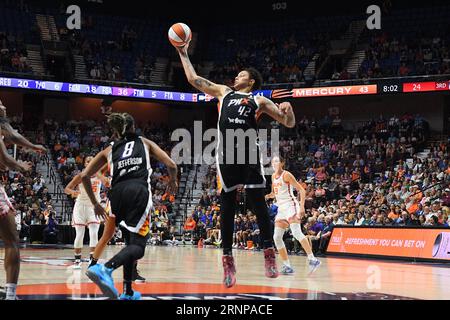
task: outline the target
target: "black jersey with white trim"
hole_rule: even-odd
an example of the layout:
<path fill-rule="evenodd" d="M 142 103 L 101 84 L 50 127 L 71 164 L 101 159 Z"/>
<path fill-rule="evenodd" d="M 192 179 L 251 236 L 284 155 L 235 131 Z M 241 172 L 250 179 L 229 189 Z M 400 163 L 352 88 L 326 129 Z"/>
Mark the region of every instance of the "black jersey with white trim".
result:
<path fill-rule="evenodd" d="M 220 102 L 218 125 L 219 134 L 220 134 L 218 146 L 219 153 L 225 155 L 233 151 L 235 156 L 240 152 L 246 152 L 246 159 L 245 163 L 248 163 L 248 150 L 254 150 L 258 153 L 259 148 L 257 134 L 258 134 L 257 113 L 259 107 L 254 95 L 250 93 L 244 93 L 235 91 L 231 91 L 223 97 Z M 227 138 L 229 139 L 232 132 L 236 137 L 231 141 L 227 142 Z M 244 136 L 246 140 L 239 140 L 239 136 Z M 224 158 L 224 163 L 228 162 Z"/>
<path fill-rule="evenodd" d="M 108 159 L 112 179 L 111 186 L 112 188 L 119 183 L 132 180 L 141 181 L 146 184 L 149 184 L 152 171 L 150 164 L 149 150 L 143 141 L 141 136 L 134 134 L 129 134 L 121 140 L 111 143 L 112 149 Z"/>

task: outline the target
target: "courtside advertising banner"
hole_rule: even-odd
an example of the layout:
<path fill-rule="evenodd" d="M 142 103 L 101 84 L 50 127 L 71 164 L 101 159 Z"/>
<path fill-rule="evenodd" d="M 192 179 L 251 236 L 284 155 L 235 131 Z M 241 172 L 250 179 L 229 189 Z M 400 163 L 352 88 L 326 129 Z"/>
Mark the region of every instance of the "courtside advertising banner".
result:
<path fill-rule="evenodd" d="M 406 228 L 352 227 L 342 227 L 336 226 L 332 233 L 328 247 L 327 252 L 331 253 L 381 256 L 438 260 L 445 260 L 450 261 L 450 229 Z"/>

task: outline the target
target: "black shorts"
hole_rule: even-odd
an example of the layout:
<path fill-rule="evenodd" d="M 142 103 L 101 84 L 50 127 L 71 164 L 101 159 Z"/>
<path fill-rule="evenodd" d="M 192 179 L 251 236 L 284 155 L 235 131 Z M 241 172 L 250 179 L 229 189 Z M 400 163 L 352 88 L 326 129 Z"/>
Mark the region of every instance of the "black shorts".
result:
<path fill-rule="evenodd" d="M 246 188 L 266 188 L 266 179 L 265 179 L 262 166 L 259 164 L 245 165 L 247 164 L 220 164 L 218 167 L 218 172 L 220 180 L 222 187 L 225 192 L 229 192 L 235 190 L 240 186 L 244 186 Z"/>
<path fill-rule="evenodd" d="M 129 232 L 140 233 L 145 236 L 148 231 L 143 229 L 148 229 L 149 220 L 148 219 L 152 205 L 151 193 L 148 185 L 142 182 L 130 180 L 131 181 L 122 182 L 112 187 L 111 197 L 110 201 L 112 214 L 114 214 L 116 218 L 116 225 L 120 225 L 126 228 Z"/>

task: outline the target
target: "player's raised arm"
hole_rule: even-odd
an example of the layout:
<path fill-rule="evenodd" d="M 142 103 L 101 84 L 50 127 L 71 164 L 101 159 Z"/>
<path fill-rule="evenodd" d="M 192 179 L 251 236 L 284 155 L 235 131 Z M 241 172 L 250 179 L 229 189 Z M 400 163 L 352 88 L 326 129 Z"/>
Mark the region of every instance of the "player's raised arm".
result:
<path fill-rule="evenodd" d="M 295 178 L 290 172 L 286 172 L 284 177 L 286 182 L 287 182 L 293 186 L 299 193 L 299 199 L 301 211 L 303 211 L 304 213 L 305 207 L 306 191 L 303 187 Z"/>
<path fill-rule="evenodd" d="M 178 187 L 177 178 L 178 171 L 176 163 L 169 157 L 165 151 L 161 149 L 158 145 L 149 139 L 143 138 L 144 143 L 148 146 L 150 154 L 159 161 L 166 165 L 170 178 L 168 188 L 168 192 L 172 194 L 176 193 Z"/>
<path fill-rule="evenodd" d="M 218 98 L 222 97 L 228 92 L 232 90 L 228 86 L 216 84 L 202 77 L 198 76 L 189 58 L 187 50 L 189 45 L 188 42 L 185 46 L 176 48 L 180 56 L 181 61 L 188 81 L 191 85 L 202 92 Z"/>
<path fill-rule="evenodd" d="M 259 112 L 265 113 L 280 123 L 289 128 L 293 128 L 295 125 L 295 116 L 293 112 L 291 104 L 288 102 L 283 102 L 278 106 L 273 102 L 269 99 L 262 96 L 257 96 L 256 98 L 259 105 Z"/>

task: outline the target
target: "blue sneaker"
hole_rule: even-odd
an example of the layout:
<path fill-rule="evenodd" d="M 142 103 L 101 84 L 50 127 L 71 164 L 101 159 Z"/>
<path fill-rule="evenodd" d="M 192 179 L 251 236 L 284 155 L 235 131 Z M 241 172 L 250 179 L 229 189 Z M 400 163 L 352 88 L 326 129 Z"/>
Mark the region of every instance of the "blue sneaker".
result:
<path fill-rule="evenodd" d="M 116 288 L 115 288 L 113 279 L 111 275 L 113 271 L 113 269 L 106 268 L 103 264 L 97 264 L 88 268 L 86 274 L 90 280 L 91 280 L 102 290 L 103 294 L 112 299 L 117 299 L 119 294 Z"/>
<path fill-rule="evenodd" d="M 140 292 L 134 291 L 132 296 L 128 295 L 127 295 L 124 293 L 120 295 L 119 300 L 141 300 L 141 294 Z"/>
<path fill-rule="evenodd" d="M 317 270 L 321 264 L 321 262 L 317 259 L 313 259 L 315 260 L 309 260 L 309 274 L 311 274 Z"/>
<path fill-rule="evenodd" d="M 292 274 L 294 273 L 294 269 L 288 266 L 284 265 L 283 265 L 281 269 L 281 274 L 286 275 Z"/>

